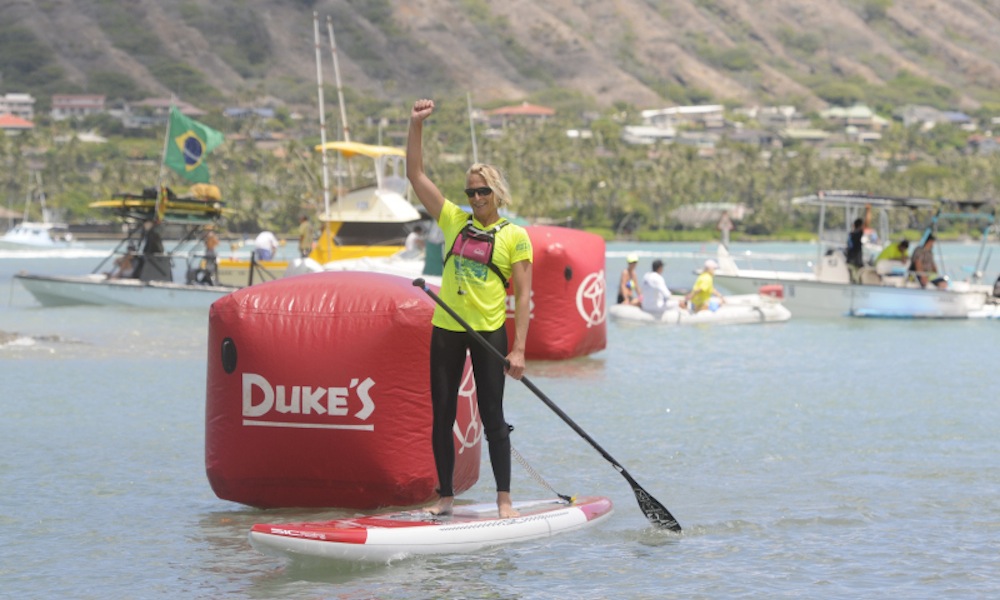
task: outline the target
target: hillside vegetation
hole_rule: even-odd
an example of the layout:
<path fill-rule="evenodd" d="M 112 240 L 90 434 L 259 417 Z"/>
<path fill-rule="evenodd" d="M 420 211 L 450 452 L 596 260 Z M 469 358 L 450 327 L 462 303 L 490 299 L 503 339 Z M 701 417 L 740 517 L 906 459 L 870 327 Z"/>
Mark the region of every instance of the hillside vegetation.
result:
<path fill-rule="evenodd" d="M 30 91 L 44 108 L 51 93 L 83 91 L 128 99 L 173 93 L 192 103 L 231 103 L 273 96 L 294 104 L 315 105 L 315 72 L 312 13 L 333 19 L 343 82 L 353 93 L 391 103 L 406 103 L 419 96 L 472 95 L 481 105 L 525 99 L 606 108 L 621 102 L 642 108 L 707 101 L 735 104 L 794 103 L 805 109 L 862 99 L 874 104 L 916 102 L 966 110 L 1000 103 L 1000 4 L 993 0 L 566 0 L 52 0 L 8 0 L 0 4 L 0 91 Z M 330 54 L 324 46 L 323 57 L 329 70 Z"/>

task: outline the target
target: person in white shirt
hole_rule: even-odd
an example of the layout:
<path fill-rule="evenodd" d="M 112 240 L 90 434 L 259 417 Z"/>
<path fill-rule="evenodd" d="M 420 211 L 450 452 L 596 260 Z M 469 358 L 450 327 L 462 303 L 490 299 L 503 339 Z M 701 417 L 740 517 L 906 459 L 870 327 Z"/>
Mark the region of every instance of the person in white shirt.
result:
<path fill-rule="evenodd" d="M 407 253 L 418 252 L 423 250 L 425 245 L 424 231 L 422 225 L 418 225 L 406 236 L 404 248 Z"/>
<path fill-rule="evenodd" d="M 258 235 L 255 240 L 255 253 L 257 260 L 263 261 L 267 261 L 273 258 L 279 244 L 278 240 L 271 231 L 265 230 Z"/>
<path fill-rule="evenodd" d="M 659 315 L 670 309 L 675 309 L 679 307 L 678 301 L 674 299 L 662 275 L 664 264 L 662 260 L 657 259 L 652 262 L 652 270 L 644 275 L 641 282 L 642 296 L 642 302 L 641 307 L 644 311 Z"/>

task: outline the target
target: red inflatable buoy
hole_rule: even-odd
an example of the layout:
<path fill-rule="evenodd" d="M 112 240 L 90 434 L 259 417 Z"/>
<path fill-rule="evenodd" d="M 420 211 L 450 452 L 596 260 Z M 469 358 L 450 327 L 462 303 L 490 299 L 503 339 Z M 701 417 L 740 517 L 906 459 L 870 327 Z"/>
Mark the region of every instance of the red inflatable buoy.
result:
<path fill-rule="evenodd" d="M 525 354 L 528 359 L 556 360 L 584 356 L 605 349 L 607 341 L 607 328 L 605 260 L 605 244 L 603 238 L 595 234 L 556 226 L 530 226 L 525 228 L 532 243 L 533 250 L 531 316 Z M 508 295 L 508 336 L 512 344 L 514 331 L 513 313 L 515 297 Z"/>
<path fill-rule="evenodd" d="M 431 413 L 428 369 L 433 301 L 410 281 L 389 275 L 361 272 L 322 272 L 280 279 L 244 288 L 217 301 L 210 307 L 206 404 L 206 473 L 217 497 L 257 507 L 339 507 L 361 509 L 419 504 L 434 499 L 437 480 L 431 446 Z M 483 427 L 478 418 L 471 367 L 467 361 L 455 431 L 456 459 L 455 490 L 463 492 L 478 481 Z"/>

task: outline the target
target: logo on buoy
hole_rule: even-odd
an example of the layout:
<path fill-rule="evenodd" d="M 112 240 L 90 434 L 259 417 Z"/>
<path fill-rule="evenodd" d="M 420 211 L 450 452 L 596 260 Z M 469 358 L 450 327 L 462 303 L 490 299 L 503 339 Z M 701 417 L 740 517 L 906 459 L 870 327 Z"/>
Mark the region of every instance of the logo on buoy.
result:
<path fill-rule="evenodd" d="M 296 428 L 374 430 L 374 423 L 363 423 L 374 413 L 375 405 L 369 393 L 375 382 L 369 377 L 362 380 L 353 377 L 347 387 L 316 387 L 305 385 L 273 385 L 262 375 L 244 372 L 242 379 L 242 412 L 244 426 L 258 426 Z M 277 420 L 284 416 L 314 416 L 321 418 L 308 421 L 298 420 Z"/>
<path fill-rule="evenodd" d="M 605 283 L 605 272 L 601 270 L 586 276 L 577 291 L 576 302 L 577 310 L 589 328 L 602 324 L 606 320 Z"/>

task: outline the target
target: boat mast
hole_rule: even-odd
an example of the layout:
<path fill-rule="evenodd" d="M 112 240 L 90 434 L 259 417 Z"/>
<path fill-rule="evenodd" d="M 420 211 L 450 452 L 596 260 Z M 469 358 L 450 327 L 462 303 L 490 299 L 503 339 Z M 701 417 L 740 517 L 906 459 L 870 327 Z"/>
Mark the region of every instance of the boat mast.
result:
<path fill-rule="evenodd" d="M 350 130 L 346 114 L 346 107 L 344 99 L 340 74 L 338 55 L 332 23 L 332 18 L 327 15 L 327 29 L 332 60 L 334 67 L 335 80 L 341 121 L 341 128 L 345 142 L 350 142 Z M 342 183 L 339 178 L 342 177 L 343 157 L 343 153 L 338 153 L 338 200 L 339 198 L 339 190 L 343 188 Z M 347 165 L 350 178 L 350 186 L 354 187 L 354 177 L 353 164 L 347 160 Z M 340 202 L 338 202 L 338 210 L 340 207 Z"/>
<path fill-rule="evenodd" d="M 314 11 L 313 15 L 314 23 L 314 42 L 316 65 L 318 102 L 319 106 L 319 117 L 321 144 L 322 168 L 322 181 L 324 205 L 324 216 L 328 218 L 330 207 L 330 197 L 329 188 L 328 165 L 326 146 L 325 111 L 322 76 L 322 67 L 319 36 L 319 26 L 318 13 Z"/>
<path fill-rule="evenodd" d="M 333 30 L 331 17 L 327 15 L 327 26 L 330 45 L 330 50 L 334 67 L 336 85 L 344 141 L 350 142 L 350 130 L 346 114 L 346 108 L 342 88 L 337 49 Z"/>
<path fill-rule="evenodd" d="M 478 155 L 475 129 L 473 120 L 471 100 L 471 93 L 467 92 L 467 107 L 471 136 L 473 156 L 473 163 L 478 163 Z"/>

